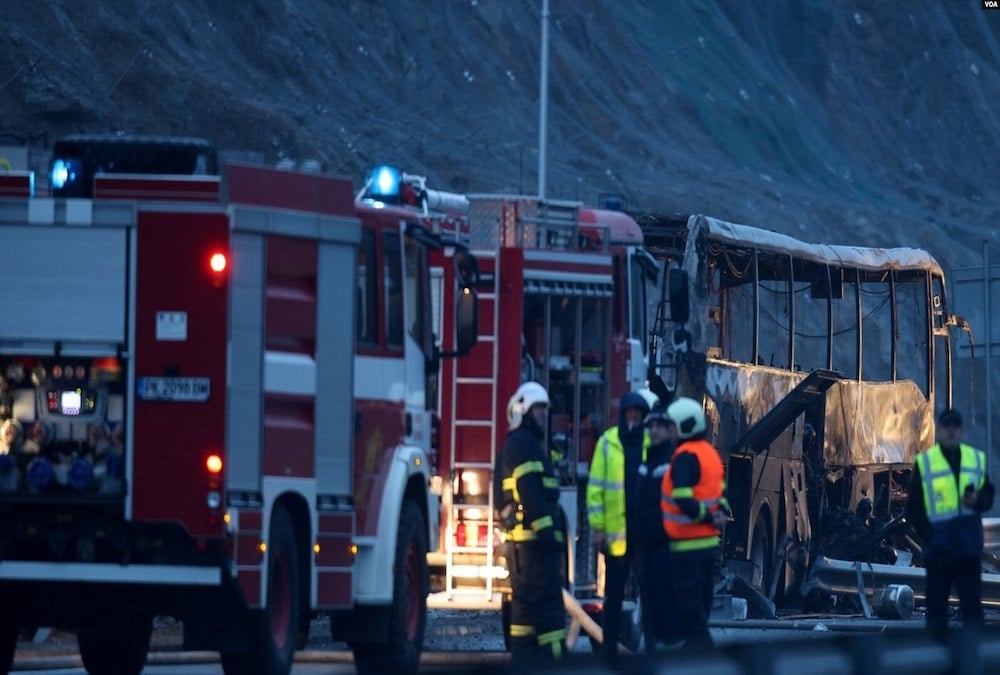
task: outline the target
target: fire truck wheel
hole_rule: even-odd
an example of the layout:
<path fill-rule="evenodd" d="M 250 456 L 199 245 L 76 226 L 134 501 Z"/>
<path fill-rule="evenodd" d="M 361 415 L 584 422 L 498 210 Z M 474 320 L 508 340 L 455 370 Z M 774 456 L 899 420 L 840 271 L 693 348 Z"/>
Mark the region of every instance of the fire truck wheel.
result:
<path fill-rule="evenodd" d="M 7 673 L 11 668 L 16 648 L 18 633 L 18 627 L 15 619 L 7 613 L 0 613 L 0 672 Z"/>
<path fill-rule="evenodd" d="M 152 616 L 134 617 L 109 631 L 95 632 L 79 632 L 78 637 L 78 647 L 84 667 L 89 674 L 137 675 L 141 673 L 146 663 L 152 631 Z"/>
<path fill-rule="evenodd" d="M 266 605 L 262 615 L 255 615 L 260 620 L 255 628 L 259 629 L 259 638 L 253 640 L 248 652 L 222 652 L 222 666 L 226 675 L 287 675 L 291 670 L 297 643 L 300 591 L 299 556 L 292 519 L 286 508 L 277 505 L 272 513 L 268 545 L 268 579 Z"/>
<path fill-rule="evenodd" d="M 359 673 L 417 673 L 426 625 L 426 600 L 429 590 L 429 575 L 427 565 L 427 532 L 423 517 L 417 504 L 407 499 L 402 506 L 396 547 L 393 603 L 389 611 L 389 640 L 385 643 L 352 643 L 356 667 Z"/>

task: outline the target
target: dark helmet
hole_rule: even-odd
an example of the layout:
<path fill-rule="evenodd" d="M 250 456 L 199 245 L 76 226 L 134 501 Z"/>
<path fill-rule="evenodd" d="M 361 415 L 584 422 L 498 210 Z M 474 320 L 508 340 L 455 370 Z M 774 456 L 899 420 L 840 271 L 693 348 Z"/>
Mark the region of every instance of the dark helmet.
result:
<path fill-rule="evenodd" d="M 653 422 L 657 422 L 666 426 L 674 425 L 674 421 L 668 416 L 665 408 L 661 406 L 655 406 L 646 416 L 643 423 L 647 426 Z"/>
<path fill-rule="evenodd" d="M 631 391 L 625 393 L 620 400 L 620 409 L 623 414 L 625 410 L 632 409 L 639 409 L 644 416 L 649 412 L 650 408 L 649 404 L 646 399 L 640 393 Z"/>
<path fill-rule="evenodd" d="M 961 414 L 956 410 L 952 408 L 949 408 L 944 410 L 939 414 L 938 421 L 939 426 L 961 427 L 963 422 Z"/>

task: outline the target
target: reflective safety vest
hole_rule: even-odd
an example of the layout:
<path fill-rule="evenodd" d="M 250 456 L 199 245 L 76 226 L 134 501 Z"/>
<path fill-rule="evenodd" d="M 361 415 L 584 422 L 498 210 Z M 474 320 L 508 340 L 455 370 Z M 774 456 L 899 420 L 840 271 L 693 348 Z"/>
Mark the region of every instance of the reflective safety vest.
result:
<path fill-rule="evenodd" d="M 604 432 L 597 442 L 589 473 L 586 496 L 588 521 L 591 528 L 604 531 L 607 535 L 609 554 L 614 557 L 624 556 L 627 548 L 626 538 L 625 454 L 620 438 L 618 426 L 615 425 Z M 643 437 L 641 464 L 645 463 L 650 441 L 648 433 L 644 432 Z"/>
<path fill-rule="evenodd" d="M 717 449 L 704 439 L 682 442 L 676 450 L 661 483 L 661 508 L 664 529 L 671 540 L 671 549 L 680 552 L 710 548 L 719 545 L 721 532 L 709 522 L 701 522 L 707 512 L 717 510 L 724 501 L 724 467 Z M 699 464 L 699 481 L 695 486 L 674 487 L 672 470 L 681 454 L 685 453 L 694 454 Z M 686 515 L 676 503 L 676 499 L 693 499 L 701 503 L 699 518 L 693 520 Z"/>
<path fill-rule="evenodd" d="M 986 477 L 986 457 L 984 452 L 965 444 L 960 444 L 961 460 L 957 478 L 938 443 L 919 455 L 916 460 L 921 476 L 925 508 L 929 521 L 933 524 L 949 520 L 962 515 L 978 515 L 978 510 L 962 505 L 962 493 L 970 485 L 978 491 L 984 486 Z"/>

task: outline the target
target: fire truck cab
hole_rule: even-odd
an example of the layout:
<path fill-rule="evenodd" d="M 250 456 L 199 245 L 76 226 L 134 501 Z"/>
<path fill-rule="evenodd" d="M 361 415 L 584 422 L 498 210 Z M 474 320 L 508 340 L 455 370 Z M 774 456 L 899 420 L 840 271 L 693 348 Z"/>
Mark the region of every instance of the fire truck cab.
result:
<path fill-rule="evenodd" d="M 426 553 L 438 543 L 439 498 L 429 490 L 439 352 L 434 342 L 429 255 L 440 240 L 402 209 L 374 202 L 356 205 L 350 180 L 234 163 L 216 175 L 214 150 L 192 139 L 81 138 L 55 151 L 52 196 L 33 196 L 30 180 L 0 185 L 0 236 L 6 256 L 0 268 L 0 604 L 0 672 L 10 669 L 19 629 L 51 625 L 77 631 L 82 661 L 89 672 L 139 673 L 145 663 L 155 614 L 183 620 L 185 647 L 220 650 L 225 673 L 288 673 L 315 612 L 329 613 L 334 638 L 351 644 L 359 670 L 416 672 L 423 640 L 428 584 Z M 458 297 L 451 325 L 461 334 L 454 352 L 468 351 L 476 334 L 472 289 Z M 175 159 L 186 152 L 206 161 L 165 163 L 175 174 L 154 174 L 157 153 Z M 458 253 L 464 268 L 475 270 L 475 260 Z M 121 158 L 138 152 L 149 161 L 125 162 Z M 116 163 L 144 173 L 115 173 Z"/>

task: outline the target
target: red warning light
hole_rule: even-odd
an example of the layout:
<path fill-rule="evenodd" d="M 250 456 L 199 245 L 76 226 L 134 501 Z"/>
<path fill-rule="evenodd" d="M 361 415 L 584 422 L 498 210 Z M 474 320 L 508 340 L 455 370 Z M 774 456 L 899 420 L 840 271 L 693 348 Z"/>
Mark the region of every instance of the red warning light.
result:
<path fill-rule="evenodd" d="M 209 263 L 210 269 L 215 273 L 222 273 L 228 268 L 228 260 L 226 254 L 221 252 L 215 252 L 210 256 Z"/>
<path fill-rule="evenodd" d="M 206 467 L 210 474 L 217 475 L 222 472 L 223 465 L 223 461 L 220 455 L 216 454 L 211 454 L 206 459 Z"/>

